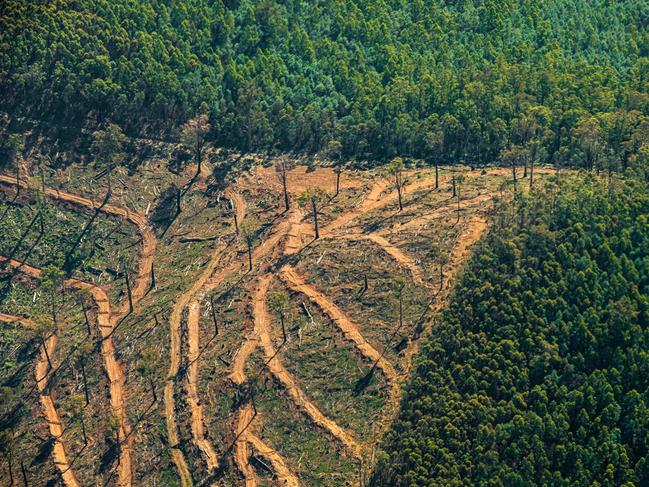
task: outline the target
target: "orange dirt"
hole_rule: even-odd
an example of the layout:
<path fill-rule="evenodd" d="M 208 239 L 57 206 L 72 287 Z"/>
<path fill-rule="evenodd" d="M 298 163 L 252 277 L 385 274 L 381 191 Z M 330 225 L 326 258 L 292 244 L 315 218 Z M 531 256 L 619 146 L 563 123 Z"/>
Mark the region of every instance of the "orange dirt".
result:
<path fill-rule="evenodd" d="M 382 356 L 380 352 L 367 342 L 360 332 L 357 324 L 353 323 L 349 317 L 324 295 L 308 284 L 299 276 L 293 267 L 287 265 L 282 270 L 280 274 L 281 279 L 294 291 L 303 294 L 320 307 L 336 324 L 344 335 L 346 339 L 352 343 L 362 355 L 368 359 L 372 364 L 376 363 L 377 368 L 383 372 L 393 391 L 399 388 L 399 375 L 391 364 Z"/>
<path fill-rule="evenodd" d="M 249 462 L 251 446 L 262 456 L 270 462 L 274 472 L 276 483 L 281 486 L 294 487 L 299 486 L 299 480 L 289 469 L 283 457 L 275 450 L 270 447 L 250 431 L 251 424 L 254 420 L 254 412 L 251 404 L 247 404 L 239 410 L 237 425 L 237 432 L 241 433 L 235 447 L 234 460 L 244 477 L 246 487 L 257 487 L 259 484 L 259 480 L 254 469 Z"/>
<path fill-rule="evenodd" d="M 66 281 L 70 287 L 89 290 L 97 306 L 97 319 L 102 339 L 101 350 L 110 384 L 110 400 L 112 410 L 118 420 L 121 449 L 118 480 L 120 486 L 131 486 L 133 473 L 131 457 L 133 441 L 125 410 L 124 387 L 126 379 L 121 366 L 115 358 L 115 350 L 112 338 L 112 331 L 117 324 L 129 311 L 129 301 L 124 301 L 115 314 L 111 314 L 109 298 L 103 289 L 77 279 L 71 279 Z M 152 267 L 157 245 L 155 235 L 149 227 L 145 216 L 127 209 L 107 204 L 100 209 L 103 213 L 124 219 L 137 226 L 142 238 L 142 247 L 139 260 L 138 271 L 131 294 L 131 298 L 134 305 L 147 293 L 150 284 Z M 101 206 L 99 202 L 51 188 L 45 188 L 45 195 L 57 200 L 67 202 L 93 210 Z M 29 183 L 9 176 L 0 175 L 0 183 L 18 185 L 28 190 Z"/>
<path fill-rule="evenodd" d="M 203 418 L 203 407 L 200 403 L 197 387 L 200 346 L 200 329 L 199 325 L 200 313 L 200 305 L 198 301 L 192 301 L 189 306 L 188 319 L 188 360 L 189 360 L 187 384 L 188 400 L 192 418 L 192 433 L 196 446 L 200 449 L 207 464 L 209 471 L 212 471 L 218 467 L 218 457 L 210 442 L 205 438 L 205 434 Z"/>
<path fill-rule="evenodd" d="M 218 464 L 217 455 L 205 437 L 203 418 L 197 387 L 200 334 L 199 328 L 200 298 L 234 273 L 247 271 L 247 260 L 234 262 L 221 270 L 216 270 L 222 249 L 216 249 L 209 265 L 190 289 L 179 298 L 173 309 L 170 320 L 170 366 L 164 394 L 169 441 L 183 487 L 192 486 L 192 479 L 182 453 L 179 449 L 174 400 L 174 386 L 180 363 L 180 325 L 183 312 L 188 307 L 189 368 L 187 390 L 192 419 L 192 436 L 211 469 Z M 254 296 L 254 330 L 247 338 L 233 363 L 230 378 L 236 385 L 245 382 L 245 365 L 251 353 L 260 345 L 271 372 L 286 389 L 293 402 L 315 423 L 328 431 L 348 448 L 357 459 L 361 456 L 362 448 L 351 435 L 321 413 L 297 386 L 294 379 L 283 366 L 272 343 L 266 296 L 272 276 L 270 272 L 272 262 L 254 271 L 258 278 Z M 415 281 L 425 285 L 417 263 L 385 238 L 389 234 L 415 225 L 422 226 L 449 213 L 454 208 L 451 203 L 430 213 L 368 235 L 361 235 L 351 232 L 337 234 L 338 230 L 370 212 L 396 202 L 397 194 L 389 180 L 382 178 L 373 185 L 365 197 L 355 206 L 321 229 L 322 237 L 361 239 L 371 241 L 411 272 Z M 400 396 L 399 383 L 402 378 L 388 361 L 366 341 L 355 324 L 327 297 L 305 282 L 288 263 L 280 271 L 282 280 L 293 290 L 305 294 L 328 314 L 351 343 L 369 360 L 376 363 L 390 384 L 390 402 L 395 408 Z M 112 325 L 120 316 L 111 317 L 108 298 L 100 288 L 73 279 L 65 285 L 90 290 L 98 306 L 98 322 L 103 335 L 102 353 L 111 383 L 111 405 L 120 422 L 120 436 L 129 438 L 121 397 L 124 378 L 119 365 L 115 360 L 111 337 Z M 235 460 L 246 480 L 246 486 L 256 486 L 258 481 L 255 471 L 249 464 L 250 445 L 269 460 L 281 485 L 298 485 L 297 477 L 288 469 L 283 458 L 253 434 L 249 425 L 254 418 L 252 405 L 246 405 L 239 411 L 237 432 L 241 433 L 235 446 Z M 274 227 L 269 238 L 253 251 L 253 263 L 277 248 L 272 259 L 275 263 L 285 256 L 297 254 L 314 238 L 311 225 L 303 221 L 303 212 L 293 207 Z M 129 220 L 137 225 L 142 235 L 143 246 L 139 272 L 132 294 L 135 302 L 147 292 L 155 248 L 155 238 L 142 215 L 107 205 L 101 211 Z M 447 268 L 445 290 L 436 296 L 434 308 L 439 309 L 448 290 L 448 283 L 456 273 L 469 251 L 470 246 L 480 238 L 487 225 L 485 219 L 473 218 L 459 238 Z M 320 168 L 309 173 L 304 166 L 288 172 L 288 190 L 293 195 L 311 187 L 318 186 L 328 191 L 335 189 L 336 176 L 332 169 Z M 256 169 L 247 183 L 281 192 L 282 186 L 273 167 Z M 417 179 L 417 172 L 411 171 L 405 174 L 410 181 L 405 188 L 407 193 L 425 190 L 434 187 L 434 178 Z M 123 446 L 119 485 L 131 485 L 130 442 Z M 100 205 L 96 202 L 55 190 L 46 190 L 48 196 L 94 209 Z M 239 224 L 244 221 L 246 211 L 245 200 L 231 187 L 224 193 L 232 202 Z M 471 208 L 487 203 L 494 195 L 481 195 L 463 202 L 463 208 Z M 362 180 L 343 173 L 341 188 L 363 186 Z M 27 183 L 7 176 L 0 176 L 0 181 L 27 187 Z M 412 343 L 406 351 L 406 364 L 418 349 L 418 343 Z M 509 174 L 508 168 L 490 169 L 486 174 Z M 118 314 L 126 314 L 128 304 L 124 302 Z M 537 174 L 549 172 L 547 168 L 536 168 Z M 448 185 L 449 174 L 439 178 Z M 30 273 L 29 266 L 22 266 L 25 272 Z"/>
<path fill-rule="evenodd" d="M 181 321 L 183 312 L 195 295 L 201 291 L 218 265 L 220 256 L 223 250 L 223 246 L 218 246 L 215 250 L 208 266 L 190 289 L 181 295 L 173 307 L 169 322 L 170 328 L 170 362 L 168 374 L 164 389 L 165 411 L 168 440 L 172 450 L 172 457 L 180 476 L 182 485 L 186 487 L 193 485 L 192 478 L 182 452 L 179 448 L 178 430 L 176 420 L 174 392 L 176 378 L 179 370 L 181 355 Z M 203 431 L 202 419 L 199 426 L 194 421 L 202 418 L 202 408 L 200 411 L 192 409 L 192 433 L 199 433 Z M 190 334 L 190 340 L 196 340 L 188 346 L 193 350 L 197 350 L 199 346 L 198 341 L 198 333 Z M 194 435 L 194 441 L 204 444 L 202 440 L 207 441 L 204 437 Z M 198 373 L 198 366 L 196 365 L 195 374 L 189 380 L 196 380 Z M 193 405 L 198 406 L 190 401 L 190 409 Z M 190 388 L 196 388 L 195 384 L 191 384 Z M 218 461 L 215 453 L 213 461 Z"/>
<path fill-rule="evenodd" d="M 296 195 L 307 189 L 314 187 L 319 187 L 330 193 L 335 192 L 336 182 L 336 175 L 333 168 L 318 167 L 309 172 L 306 166 L 299 166 L 287 172 L 287 189 L 290 194 Z M 259 187 L 271 188 L 278 193 L 282 191 L 282 186 L 275 167 L 257 167 L 252 175 L 253 182 Z M 348 188 L 357 188 L 362 186 L 362 182 L 357 178 L 345 171 L 341 175 L 341 189 Z"/>
<path fill-rule="evenodd" d="M 97 307 L 97 323 L 102 337 L 101 346 L 101 353 L 104 360 L 104 367 L 109 379 L 109 392 L 111 409 L 119 424 L 118 434 L 121 446 L 118 476 L 118 482 L 120 486 L 130 486 L 132 482 L 132 465 L 131 461 L 132 443 L 130 436 L 130 431 L 125 410 L 124 395 L 124 389 L 125 377 L 121 366 L 115 356 L 115 350 L 112 338 L 113 326 L 110 319 L 111 314 L 108 296 L 103 289 L 86 282 L 73 278 L 63 282 L 66 287 L 89 291 Z M 9 264 L 22 272 L 40 280 L 41 270 L 21 262 L 10 259 Z M 8 262 L 6 258 L 0 256 L 0 261 Z"/>
<path fill-rule="evenodd" d="M 53 392 L 49 386 L 49 364 L 47 358 L 48 354 L 53 361 L 58 337 L 54 332 L 46 341 L 47 355 L 43 346 L 39 346 L 40 356 L 35 365 L 35 379 L 40 395 L 40 402 L 49 427 L 50 434 L 54 440 L 54 445 L 52 451 L 52 458 L 61 475 L 65 487 L 80 487 L 68 460 L 62 436 L 64 430 L 62 422 L 55 405 Z M 0 321 L 19 323 L 27 328 L 36 329 L 36 324 L 27 319 L 0 313 Z"/>
<path fill-rule="evenodd" d="M 267 308 L 266 301 L 269 286 L 272 276 L 271 274 L 264 274 L 259 280 L 253 299 L 254 305 L 253 309 L 256 333 L 260 340 L 268 368 L 276 379 L 283 385 L 295 404 L 307 414 L 315 424 L 321 427 L 330 433 L 344 445 L 355 457 L 360 458 L 361 447 L 351 435 L 322 413 L 317 406 L 310 401 L 296 384 L 292 376 L 283 366 L 272 343 L 270 332 L 270 321 Z"/>

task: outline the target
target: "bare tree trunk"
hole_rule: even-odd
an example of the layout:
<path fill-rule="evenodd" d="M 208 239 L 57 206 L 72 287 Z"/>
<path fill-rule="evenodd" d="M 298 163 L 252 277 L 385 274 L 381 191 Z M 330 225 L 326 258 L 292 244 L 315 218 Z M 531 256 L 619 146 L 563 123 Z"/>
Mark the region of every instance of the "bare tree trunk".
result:
<path fill-rule="evenodd" d="M 176 212 L 176 218 L 181 212 L 181 200 L 182 196 L 181 189 L 179 188 L 177 188 L 176 199 L 176 206 L 177 204 Z"/>
<path fill-rule="evenodd" d="M 23 460 L 21 458 L 21 469 L 23 480 L 24 487 L 29 487 L 28 481 L 26 468 L 25 468 Z"/>
<path fill-rule="evenodd" d="M 312 208 L 314 220 L 315 234 L 315 240 L 319 239 L 319 233 L 318 216 L 317 205 L 315 201 L 316 200 L 312 200 Z"/>
<path fill-rule="evenodd" d="M 534 176 L 534 159 L 533 157 L 530 161 L 530 179 L 529 186 L 530 192 L 533 188 Z"/>
<path fill-rule="evenodd" d="M 9 485 L 12 486 L 14 485 L 13 470 L 12 459 L 12 455 L 10 451 L 7 455 L 7 459 L 9 475 Z"/>
<path fill-rule="evenodd" d="M 443 264 L 440 263 L 440 289 L 438 290 L 442 291 L 444 282 Z"/>
<path fill-rule="evenodd" d="M 452 197 L 455 197 L 456 195 L 456 180 L 454 175 L 452 178 Z"/>
<path fill-rule="evenodd" d="M 130 283 L 129 275 L 127 270 L 125 269 L 124 273 L 125 275 L 125 280 L 129 305 L 129 313 L 133 313 L 133 308 L 132 293 Z"/>
<path fill-rule="evenodd" d="M 85 370 L 85 358 L 83 358 L 80 362 L 80 366 L 82 374 L 84 388 L 85 404 L 87 407 L 89 403 L 89 396 L 87 378 Z"/>
<path fill-rule="evenodd" d="M 285 211 L 288 211 L 290 208 L 290 204 L 287 187 L 287 178 L 286 169 L 282 168 L 281 178 L 282 180 L 283 192 L 285 207 Z"/>
<path fill-rule="evenodd" d="M 156 403 L 157 403 L 157 396 L 156 391 L 155 384 L 152 378 L 149 375 L 149 383 L 151 388 L 152 396 L 152 405 Z"/>
<path fill-rule="evenodd" d="M 523 159 L 524 167 L 524 171 L 523 178 L 526 178 L 528 174 L 528 164 L 527 157 L 524 157 Z"/>
<path fill-rule="evenodd" d="M 155 272 L 154 265 L 154 264 L 152 261 L 151 268 L 151 277 L 150 290 L 153 290 L 157 288 Z"/>
<path fill-rule="evenodd" d="M 83 412 L 82 412 L 80 416 L 81 424 L 82 428 L 82 432 L 84 443 L 85 446 L 89 445 L 88 444 L 86 429 L 85 424 L 85 418 Z"/>
<path fill-rule="evenodd" d="M 283 337 L 283 341 L 286 342 L 287 342 L 287 336 L 285 328 L 285 318 L 283 313 L 280 313 L 280 320 L 282 328 Z"/>
<path fill-rule="evenodd" d="M 338 196 L 339 195 L 340 185 L 341 174 L 341 170 L 337 169 L 336 172 L 336 189 L 335 193 L 334 198 Z"/>
<path fill-rule="evenodd" d="M 438 190 L 439 188 L 439 164 L 437 158 L 435 160 L 435 189 Z"/>
<path fill-rule="evenodd" d="M 517 177 L 516 166 L 515 161 L 512 160 L 512 168 L 513 184 L 514 192 L 517 192 Z"/>
<path fill-rule="evenodd" d="M 41 342 L 41 346 L 45 354 L 49 369 L 48 370 L 48 371 L 53 369 L 48 350 L 44 340 L 42 336 L 40 334 L 39 337 Z"/>
<path fill-rule="evenodd" d="M 87 312 L 87 309 L 82 299 L 80 302 L 84 316 L 86 326 L 87 336 L 89 337 L 91 334 L 91 330 L 90 323 Z"/>
<path fill-rule="evenodd" d="M 253 269 L 252 252 L 252 247 L 250 242 L 247 243 L 247 248 L 249 265 L 249 269 L 250 273 Z"/>
<path fill-rule="evenodd" d="M 212 299 L 211 306 L 211 314 L 214 326 L 214 336 L 215 338 L 218 334 L 218 322 L 217 320 L 214 302 Z"/>

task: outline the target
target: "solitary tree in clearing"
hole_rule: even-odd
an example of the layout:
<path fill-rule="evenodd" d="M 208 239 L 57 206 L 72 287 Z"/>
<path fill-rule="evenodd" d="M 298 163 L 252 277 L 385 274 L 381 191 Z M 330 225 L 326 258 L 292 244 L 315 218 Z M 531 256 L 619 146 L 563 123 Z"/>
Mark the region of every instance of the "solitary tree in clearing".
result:
<path fill-rule="evenodd" d="M 241 226 L 241 237 L 245 244 L 247 249 L 249 268 L 250 273 L 253 268 L 252 253 L 252 248 L 254 243 L 255 237 L 256 232 L 254 227 L 248 222 L 244 222 Z"/>
<path fill-rule="evenodd" d="M 207 114 L 202 114 L 188 120 L 180 129 L 182 143 L 194 152 L 194 157 L 197 168 L 195 178 L 199 176 L 201 172 L 203 153 L 206 143 L 206 136 L 209 132 L 211 128 Z"/>
<path fill-rule="evenodd" d="M 340 160 L 342 152 L 343 147 L 341 142 L 337 140 L 332 140 L 328 142 L 326 150 L 327 153 L 330 158 L 336 161 L 336 164 L 334 168 L 334 172 L 336 175 L 336 188 L 334 198 L 339 195 L 340 187 L 340 181 L 343 168 L 340 164 Z"/>
<path fill-rule="evenodd" d="M 275 167 L 279 179 L 282 185 L 285 208 L 287 212 L 290 208 L 290 203 L 287 186 L 287 179 L 288 171 L 291 169 L 292 165 L 287 158 L 281 158 L 278 162 Z"/>
<path fill-rule="evenodd" d="M 322 188 L 317 187 L 315 188 L 310 188 L 301 193 L 298 198 L 298 203 L 301 208 L 305 209 L 310 206 L 314 223 L 315 237 L 316 241 L 319 237 L 318 213 L 320 204 L 327 198 L 327 194 Z"/>
<path fill-rule="evenodd" d="M 279 316 L 282 329 L 283 337 L 283 341 L 286 342 L 287 341 L 287 337 L 285 325 L 286 316 L 288 308 L 289 301 L 287 295 L 281 292 L 273 292 L 268 295 L 268 304 L 269 308 Z"/>
<path fill-rule="evenodd" d="M 395 189 L 397 190 L 398 196 L 399 211 L 403 211 L 402 194 L 403 190 L 405 186 L 405 180 L 403 175 L 404 165 L 403 159 L 400 157 L 395 157 L 387 167 L 387 171 L 388 175 L 392 177 L 394 182 Z"/>

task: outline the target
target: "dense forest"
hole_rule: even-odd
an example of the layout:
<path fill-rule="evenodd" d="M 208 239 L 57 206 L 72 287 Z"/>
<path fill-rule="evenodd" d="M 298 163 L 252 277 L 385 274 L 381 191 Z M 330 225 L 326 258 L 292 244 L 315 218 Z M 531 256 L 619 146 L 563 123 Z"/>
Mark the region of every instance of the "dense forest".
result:
<path fill-rule="evenodd" d="M 129 136 L 175 138 L 179 126 L 200 113 L 209 114 L 212 144 L 247 150 L 277 150 L 385 160 L 395 155 L 477 164 L 515 157 L 559 164 L 616 168 L 636 160 L 642 140 L 649 138 L 649 3 L 645 0 L 531 0 L 395 1 L 360 0 L 346 1 L 200 0 L 190 1 L 73 0 L 39 1 L 5 0 L 0 7 L 0 107 L 10 131 L 25 133 L 36 127 L 54 139 L 71 139 L 85 129 L 116 122 Z"/>
<path fill-rule="evenodd" d="M 609 188 L 595 177 L 572 178 L 550 191 L 547 201 L 521 199 L 514 217 L 495 226 L 471 261 L 446 310 L 427 343 L 406 391 L 402 411 L 387 441 L 387 452 L 375 477 L 375 485 L 640 486 L 649 484 L 648 334 L 649 312 L 649 188 L 632 181 L 617 181 Z"/>

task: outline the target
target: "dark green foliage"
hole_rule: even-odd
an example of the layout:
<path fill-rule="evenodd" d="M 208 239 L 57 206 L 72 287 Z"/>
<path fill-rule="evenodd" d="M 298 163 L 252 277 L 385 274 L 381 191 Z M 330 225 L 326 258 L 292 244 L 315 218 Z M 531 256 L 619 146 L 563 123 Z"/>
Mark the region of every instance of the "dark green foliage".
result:
<path fill-rule="evenodd" d="M 515 226 L 524 223 L 522 231 L 496 228 L 482 244 L 456 289 L 449 307 L 427 342 L 405 394 L 402 411 L 387 440 L 387 450 L 375 474 L 374 485 L 636 486 L 649 485 L 649 395 L 649 334 L 649 189 L 637 183 L 615 181 L 610 196 L 606 185 L 592 178 L 572 177 L 562 184 L 558 195 L 542 203 L 522 202 Z"/>
<path fill-rule="evenodd" d="M 0 8 L 0 107 L 16 120 L 19 115 L 48 122 L 52 130 L 115 121 L 128 135 L 167 136 L 190 117 L 209 112 L 214 142 L 247 150 L 273 147 L 310 153 L 324 149 L 331 140 L 341 141 L 343 156 L 389 159 L 395 155 L 440 158 L 444 161 L 492 162 L 509 144 L 532 143 L 520 134 L 521 121 L 540 105 L 549 111 L 534 137 L 547 148 L 538 155 L 544 160 L 566 164 L 582 160 L 581 146 L 572 129 L 592 114 L 602 118 L 606 141 L 625 162 L 629 155 L 616 150 L 629 140 L 648 112 L 649 45 L 647 0 L 529 0 L 521 1 L 466 0 L 461 2 L 425 1 L 329 0 L 303 1 L 201 0 L 191 1 L 61 0 L 57 2 L 6 0 Z M 443 138 L 431 147 L 427 134 L 443 132 Z M 614 117 L 624 117 L 624 123 L 609 123 Z"/>

